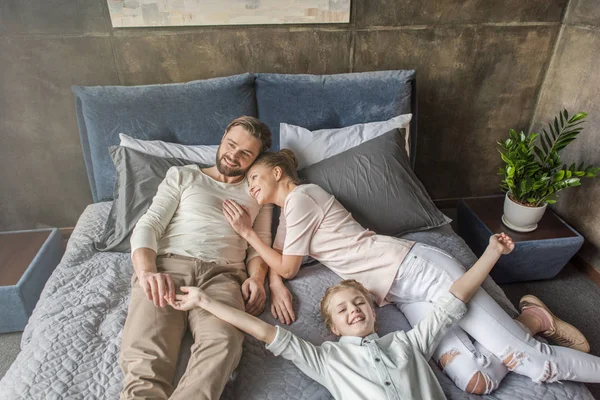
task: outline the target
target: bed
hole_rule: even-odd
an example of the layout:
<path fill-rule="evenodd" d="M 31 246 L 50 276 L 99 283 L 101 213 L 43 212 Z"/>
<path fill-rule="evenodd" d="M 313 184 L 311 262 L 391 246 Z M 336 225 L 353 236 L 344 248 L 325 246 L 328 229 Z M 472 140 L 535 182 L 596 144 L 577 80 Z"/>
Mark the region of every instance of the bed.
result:
<path fill-rule="evenodd" d="M 230 78 L 222 90 L 228 93 L 215 101 L 214 92 L 219 83 L 212 80 L 201 89 L 213 92 L 196 97 L 194 84 L 170 85 L 130 88 L 113 87 L 75 88 L 80 134 L 94 204 L 89 205 L 78 220 L 62 260 L 48 281 L 23 335 L 20 354 L 0 383 L 0 399 L 117 399 L 121 388 L 122 373 L 118 364 L 120 338 L 127 311 L 132 266 L 128 252 L 98 251 L 96 244 L 103 237 L 113 204 L 113 187 L 117 178 L 106 147 L 118 144 L 118 132 L 125 130 L 138 138 L 167 140 L 185 144 L 217 144 L 224 125 L 239 114 L 256 115 L 269 124 L 277 137 L 275 147 L 279 144 L 279 122 L 286 121 L 313 129 L 342 127 L 356 123 L 383 120 L 407 111 L 416 114 L 415 82 L 414 71 L 388 71 L 379 73 L 351 74 L 327 77 L 246 74 Z M 222 399 L 331 399 L 326 389 L 304 376 L 291 362 L 273 356 L 255 339 L 247 336 L 240 364 L 223 393 Z M 341 279 L 318 263 L 313 261 L 303 266 L 297 277 L 287 283 L 293 295 L 297 321 L 287 328 L 314 343 L 333 339 L 319 319 L 318 302 L 327 287 Z M 594 399 L 582 383 L 536 385 L 527 378 L 510 373 L 496 392 L 486 397 L 492 399 Z M 407 238 L 438 246 L 469 267 L 476 259 L 462 239 L 446 224 L 435 228 L 404 234 Z M 392 304 L 377 310 L 379 333 L 385 333 L 398 329 L 410 329 L 407 320 Z M 483 286 L 510 314 L 515 315 L 516 311 L 499 287 L 489 277 Z M 448 398 L 456 399 L 476 398 L 459 390 L 431 363 Z M 176 382 L 186 366 L 191 336 L 187 335 L 181 351 Z M 417 129 L 414 117 L 410 132 L 411 160 L 414 166 Z M 173 100 L 172 108 L 157 108 L 161 94 Z M 193 123 L 205 127 L 199 138 L 187 133 Z M 266 312 L 260 317 L 271 323 L 278 323 Z M 107 113 L 112 116 L 109 126 L 104 125 Z M 193 114 L 192 119 L 182 119 L 182 113 Z M 132 106 L 131 90 L 139 103 Z M 171 89 L 180 91 L 180 98 L 171 94 Z M 369 95 L 374 90 L 380 92 L 380 97 Z"/>

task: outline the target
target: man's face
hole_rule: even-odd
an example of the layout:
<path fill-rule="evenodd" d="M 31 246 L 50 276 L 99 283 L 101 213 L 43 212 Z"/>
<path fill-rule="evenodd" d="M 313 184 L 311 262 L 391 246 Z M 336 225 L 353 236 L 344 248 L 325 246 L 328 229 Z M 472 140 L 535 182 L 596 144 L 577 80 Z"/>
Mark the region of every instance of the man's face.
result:
<path fill-rule="evenodd" d="M 348 288 L 335 293 L 332 297 L 329 304 L 328 311 L 331 317 L 331 323 L 332 332 L 338 336 L 353 336 L 364 337 L 375 332 L 375 311 L 369 302 L 361 292 L 353 288 Z"/>
<path fill-rule="evenodd" d="M 258 156 L 261 148 L 261 141 L 250 134 L 241 126 L 234 126 L 225 134 L 217 151 L 216 167 L 221 174 L 231 177 L 244 175 Z"/>

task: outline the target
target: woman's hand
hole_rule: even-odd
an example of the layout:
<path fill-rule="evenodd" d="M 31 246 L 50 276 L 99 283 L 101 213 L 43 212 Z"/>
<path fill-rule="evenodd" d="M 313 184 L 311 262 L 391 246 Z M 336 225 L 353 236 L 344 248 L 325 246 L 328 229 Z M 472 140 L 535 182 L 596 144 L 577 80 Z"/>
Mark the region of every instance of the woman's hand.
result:
<path fill-rule="evenodd" d="M 499 252 L 499 254 L 505 255 L 510 253 L 514 249 L 515 245 L 511 238 L 504 233 L 499 234 L 495 234 L 490 237 L 489 243 L 489 247 Z"/>
<path fill-rule="evenodd" d="M 246 303 L 245 311 L 254 316 L 260 315 L 265 310 L 266 297 L 266 293 L 264 285 L 264 281 L 251 276 L 246 279 L 242 285 L 241 289 L 243 297 Z"/>
<path fill-rule="evenodd" d="M 184 286 L 179 288 L 182 292 L 187 293 L 182 295 L 178 294 L 175 297 L 175 301 L 170 300 L 166 295 L 165 298 L 167 301 L 174 309 L 182 311 L 188 311 L 194 308 L 198 307 L 202 307 L 203 304 L 207 303 L 210 299 L 202 290 L 197 287 L 188 287 Z"/>
<path fill-rule="evenodd" d="M 245 239 L 252 230 L 252 222 L 250 212 L 247 207 L 239 205 L 239 204 L 232 200 L 225 200 L 223 203 L 223 213 L 226 218 L 233 228 L 238 234 Z"/>
<path fill-rule="evenodd" d="M 292 296 L 291 294 L 283 282 L 279 282 L 270 286 L 271 292 L 271 312 L 274 318 L 278 319 L 279 321 L 288 325 L 295 321 L 295 315 L 292 306 Z"/>

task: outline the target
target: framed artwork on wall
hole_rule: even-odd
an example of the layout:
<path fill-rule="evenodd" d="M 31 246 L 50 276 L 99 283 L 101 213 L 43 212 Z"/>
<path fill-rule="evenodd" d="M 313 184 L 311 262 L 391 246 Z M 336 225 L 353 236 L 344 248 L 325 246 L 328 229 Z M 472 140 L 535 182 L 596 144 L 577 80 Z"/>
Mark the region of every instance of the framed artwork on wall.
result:
<path fill-rule="evenodd" d="M 150 27 L 224 25 L 285 24 L 317 24 L 348 23 L 350 19 L 350 0 L 107 0 L 113 27 L 117 28 L 134 27 Z"/>

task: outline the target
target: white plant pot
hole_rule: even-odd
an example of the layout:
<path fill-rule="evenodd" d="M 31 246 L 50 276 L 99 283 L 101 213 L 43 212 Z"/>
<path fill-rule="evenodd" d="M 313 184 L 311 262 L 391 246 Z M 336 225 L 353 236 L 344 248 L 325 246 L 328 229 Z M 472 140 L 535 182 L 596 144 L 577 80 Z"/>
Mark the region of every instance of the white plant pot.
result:
<path fill-rule="evenodd" d="M 512 201 L 507 193 L 505 197 L 504 208 L 504 214 L 502 217 L 502 222 L 509 228 L 518 232 L 530 232 L 536 229 L 547 207 L 547 203 L 540 207 L 527 207 Z"/>

